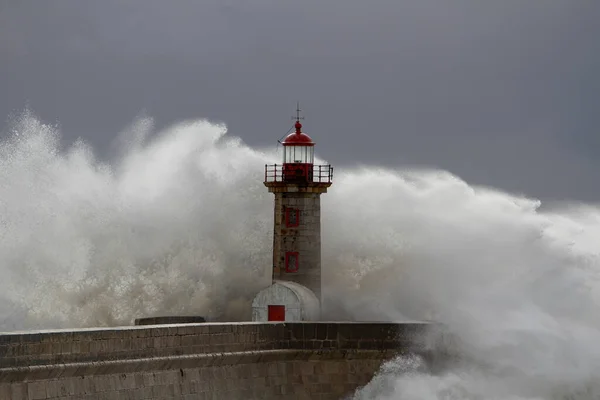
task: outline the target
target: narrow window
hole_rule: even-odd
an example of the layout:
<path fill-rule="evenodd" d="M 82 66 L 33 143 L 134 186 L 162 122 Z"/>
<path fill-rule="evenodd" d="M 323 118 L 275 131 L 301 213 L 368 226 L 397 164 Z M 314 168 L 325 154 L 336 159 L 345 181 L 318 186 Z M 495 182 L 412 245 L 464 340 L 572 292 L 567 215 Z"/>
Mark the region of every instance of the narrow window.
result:
<path fill-rule="evenodd" d="M 299 267 L 299 261 L 298 263 L 299 253 L 297 252 L 286 252 L 285 257 L 285 262 L 286 272 L 291 273 L 297 272 Z"/>
<path fill-rule="evenodd" d="M 300 210 L 288 207 L 287 209 L 286 207 L 286 226 L 289 227 L 297 227 L 299 226 L 299 222 Z"/>

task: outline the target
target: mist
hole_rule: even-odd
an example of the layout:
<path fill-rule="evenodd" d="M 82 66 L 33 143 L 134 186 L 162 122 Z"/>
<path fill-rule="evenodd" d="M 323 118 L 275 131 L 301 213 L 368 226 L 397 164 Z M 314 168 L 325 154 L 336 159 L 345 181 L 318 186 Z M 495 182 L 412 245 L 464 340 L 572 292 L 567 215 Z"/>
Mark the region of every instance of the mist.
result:
<path fill-rule="evenodd" d="M 332 188 L 322 197 L 324 298 L 325 319 L 404 321 L 425 319 L 439 322 L 460 339 L 457 350 L 469 360 L 439 374 L 424 372 L 417 360 L 401 358 L 388 363 L 371 383 L 357 392 L 355 398 L 408 399 L 511 399 L 596 398 L 600 393 L 596 371 L 600 370 L 598 302 L 600 211 L 595 205 L 571 204 L 542 208 L 539 200 L 469 184 L 449 172 L 432 169 L 391 169 L 368 165 L 337 169 Z M 43 123 L 29 110 L 12 119 L 0 147 L 0 269 L 4 278 L 0 284 L 0 330 L 128 325 L 137 317 L 170 314 L 197 314 L 218 321 L 249 320 L 251 298 L 270 283 L 273 199 L 262 184 L 264 164 L 280 160 L 276 148 L 254 149 L 227 133 L 227 126 L 204 120 L 183 121 L 157 132 L 150 117 L 139 117 L 123 130 L 113 145 L 118 152 L 109 163 L 96 160 L 93 149 L 80 140 L 67 148 L 61 146 L 59 127 Z"/>

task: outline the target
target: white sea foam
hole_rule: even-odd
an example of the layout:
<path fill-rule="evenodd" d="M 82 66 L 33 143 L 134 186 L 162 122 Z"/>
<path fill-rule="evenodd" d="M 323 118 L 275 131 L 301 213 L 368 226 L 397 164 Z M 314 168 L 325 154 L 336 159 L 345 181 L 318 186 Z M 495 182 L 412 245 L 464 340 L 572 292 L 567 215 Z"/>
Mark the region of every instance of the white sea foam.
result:
<path fill-rule="evenodd" d="M 336 170 L 335 183 L 322 199 L 324 284 L 329 318 L 372 320 L 436 319 L 461 339 L 460 351 L 469 361 L 434 374 L 424 372 L 417 359 L 392 360 L 371 383 L 357 392 L 355 399 L 590 399 L 600 397 L 600 317 L 598 312 L 600 212 L 594 205 L 573 205 L 541 212 L 538 201 L 468 184 L 445 171 L 395 170 L 366 167 Z M 200 314 L 215 319 L 242 320 L 250 317 L 249 301 L 258 290 L 268 284 L 271 262 L 272 197 L 262 185 L 264 163 L 279 160 L 273 149 L 258 151 L 227 135 L 225 128 L 205 121 L 185 121 L 153 136 L 152 120 L 141 117 L 118 140 L 120 156 L 108 165 L 95 160 L 91 149 L 80 142 L 66 150 L 60 149 L 57 129 L 42 123 L 28 111 L 10 123 L 0 147 L 0 330 L 35 328 L 130 324 L 134 317 L 164 314 Z"/>

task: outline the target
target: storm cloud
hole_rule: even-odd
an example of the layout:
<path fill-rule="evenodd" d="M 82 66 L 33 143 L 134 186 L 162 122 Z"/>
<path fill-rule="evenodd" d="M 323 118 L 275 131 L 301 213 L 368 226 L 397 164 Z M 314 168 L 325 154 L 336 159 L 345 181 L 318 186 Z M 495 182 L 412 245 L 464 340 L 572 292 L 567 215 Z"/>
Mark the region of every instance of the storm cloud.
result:
<path fill-rule="evenodd" d="M 161 127 L 186 118 L 203 118 L 228 124 L 229 132 L 253 146 L 273 145 L 287 132 L 297 99 L 304 109 L 306 130 L 318 141 L 318 154 L 336 165 L 375 164 L 398 167 L 431 166 L 446 169 L 475 184 L 484 184 L 545 199 L 596 200 L 600 194 L 596 179 L 600 146 L 597 105 L 600 101 L 600 47 L 600 6 L 598 2 L 547 0 L 518 1 L 434 0 L 385 1 L 334 0 L 330 1 L 216 0 L 166 2 L 157 0 L 104 1 L 58 0 L 0 0 L 0 119 L 28 108 L 45 121 L 60 124 L 67 142 L 81 137 L 92 144 L 101 157 L 109 157 L 114 137 L 141 112 L 153 116 Z"/>

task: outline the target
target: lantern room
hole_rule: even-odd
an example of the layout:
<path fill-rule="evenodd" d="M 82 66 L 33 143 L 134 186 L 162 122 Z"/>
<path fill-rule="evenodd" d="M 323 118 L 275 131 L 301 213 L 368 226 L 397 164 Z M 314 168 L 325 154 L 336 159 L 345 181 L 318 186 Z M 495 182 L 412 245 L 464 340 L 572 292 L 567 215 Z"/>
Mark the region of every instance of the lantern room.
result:
<path fill-rule="evenodd" d="M 315 144 L 309 136 L 301 131 L 302 125 L 298 120 L 295 124 L 295 132 L 290 134 L 283 140 L 282 144 L 284 148 L 284 164 L 294 163 L 307 164 L 313 164 L 314 160 L 314 146 Z"/>
<path fill-rule="evenodd" d="M 283 172 L 284 181 L 291 182 L 295 181 L 299 182 L 301 181 L 308 182 L 312 181 L 313 177 L 314 147 L 315 144 L 309 136 L 301 131 L 302 125 L 298 119 L 295 124 L 295 132 L 290 134 L 283 140 L 282 144 L 284 149 Z"/>
<path fill-rule="evenodd" d="M 296 185 L 303 187 L 319 183 L 328 187 L 332 182 L 333 168 L 329 165 L 314 165 L 314 153 L 315 143 L 310 136 L 303 132 L 301 122 L 300 109 L 297 108 L 296 120 L 294 125 L 295 131 L 286 135 L 283 140 L 278 141 L 283 147 L 283 164 L 277 164 L 265 165 L 265 183 L 267 186 Z"/>

